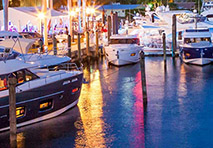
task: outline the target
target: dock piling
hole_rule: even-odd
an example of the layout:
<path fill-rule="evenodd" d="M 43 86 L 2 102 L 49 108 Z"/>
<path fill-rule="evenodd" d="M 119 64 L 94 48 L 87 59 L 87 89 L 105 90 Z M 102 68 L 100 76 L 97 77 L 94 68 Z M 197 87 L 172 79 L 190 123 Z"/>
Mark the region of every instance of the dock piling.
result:
<path fill-rule="evenodd" d="M 57 41 L 55 37 L 55 35 L 54 33 L 52 37 L 53 41 L 53 47 L 54 55 L 57 55 Z"/>
<path fill-rule="evenodd" d="M 175 57 L 175 53 L 177 45 L 176 38 L 176 15 L 174 14 L 172 18 L 172 57 L 174 58 Z"/>
<path fill-rule="evenodd" d="M 71 59 L 71 35 L 68 35 L 68 55 Z"/>
<path fill-rule="evenodd" d="M 146 107 L 147 103 L 147 95 L 146 82 L 145 67 L 145 56 L 143 51 L 141 51 L 140 54 L 140 62 L 141 72 L 141 76 L 142 90 L 143 99 L 143 103 Z"/>
<path fill-rule="evenodd" d="M 108 37 L 107 35 L 108 39 L 108 43 L 109 43 L 111 34 L 111 16 L 108 16 L 107 20 L 107 24 L 108 28 L 107 27 L 108 33 Z"/>
<path fill-rule="evenodd" d="M 14 77 L 9 77 L 8 81 L 9 87 L 9 113 L 10 129 L 10 144 L 11 148 L 15 148 L 17 144 L 17 137 L 16 133 L 17 135 L 16 119 L 16 92 L 15 87 L 16 89 L 17 79 Z"/>
<path fill-rule="evenodd" d="M 98 36 L 99 32 L 100 31 L 96 30 L 96 52 L 95 56 L 98 57 L 99 55 L 99 41 Z"/>
<path fill-rule="evenodd" d="M 163 35 L 163 50 L 164 64 L 165 69 L 166 67 L 166 37 L 164 32 Z"/>
<path fill-rule="evenodd" d="M 89 36 L 89 31 L 86 31 L 86 49 L 87 59 L 91 58 L 90 57 L 89 46 L 89 39 L 90 41 Z"/>
<path fill-rule="evenodd" d="M 80 46 L 81 42 L 80 40 L 81 36 L 80 38 L 80 33 L 78 33 L 78 60 L 80 64 L 81 62 L 81 44 Z"/>

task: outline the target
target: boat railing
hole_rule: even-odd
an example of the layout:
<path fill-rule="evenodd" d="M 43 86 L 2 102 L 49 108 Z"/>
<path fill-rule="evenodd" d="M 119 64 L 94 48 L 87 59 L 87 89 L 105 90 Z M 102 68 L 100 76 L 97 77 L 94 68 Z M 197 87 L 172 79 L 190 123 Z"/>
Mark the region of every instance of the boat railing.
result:
<path fill-rule="evenodd" d="M 54 82 L 54 79 L 50 79 L 54 77 L 55 77 L 59 79 L 67 78 L 66 77 L 65 75 L 63 78 L 63 75 L 67 74 L 67 71 L 73 72 L 73 75 L 77 74 L 77 71 L 81 71 L 82 73 L 83 69 L 83 64 L 80 64 L 80 66 L 76 66 L 78 65 L 74 63 L 63 63 L 59 65 L 58 64 L 57 69 L 54 69 L 54 70 L 50 68 L 46 68 L 50 70 L 46 72 L 48 73 L 50 71 L 59 71 L 54 74 L 43 76 L 42 76 L 40 80 L 41 80 L 41 83 L 38 84 L 42 84 L 43 83 L 44 85 L 48 83 Z M 31 85 L 32 81 L 28 81 L 24 83 L 28 85 L 28 88 L 31 88 Z M 18 86 L 16 87 L 17 91 L 22 91 L 21 86 Z"/>
<path fill-rule="evenodd" d="M 83 69 L 83 64 L 81 63 L 78 67 L 76 63 L 63 63 L 58 66 L 59 68 L 59 70 L 64 70 L 68 71 L 73 70 L 82 71 Z"/>

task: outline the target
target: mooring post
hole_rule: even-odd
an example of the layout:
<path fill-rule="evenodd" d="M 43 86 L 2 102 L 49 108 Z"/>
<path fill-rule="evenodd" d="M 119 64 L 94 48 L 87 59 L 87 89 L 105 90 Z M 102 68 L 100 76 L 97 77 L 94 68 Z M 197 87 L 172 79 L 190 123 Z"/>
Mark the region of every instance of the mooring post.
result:
<path fill-rule="evenodd" d="M 111 16 L 108 16 L 107 20 L 107 24 L 108 28 L 107 27 L 108 35 L 108 42 L 109 44 L 111 33 Z"/>
<path fill-rule="evenodd" d="M 87 59 L 91 58 L 90 57 L 89 44 L 89 39 L 90 41 L 89 36 L 89 31 L 86 31 L 86 49 Z"/>
<path fill-rule="evenodd" d="M 44 46 L 43 42 L 43 38 L 44 37 L 40 38 L 39 42 L 40 48 L 39 53 L 42 53 L 43 51 L 43 44 Z"/>
<path fill-rule="evenodd" d="M 71 35 L 68 35 L 68 55 L 71 59 Z"/>
<path fill-rule="evenodd" d="M 53 43 L 53 49 L 54 55 L 57 55 L 57 41 L 55 37 L 55 35 L 54 33 L 52 37 Z"/>
<path fill-rule="evenodd" d="M 8 31 L 8 12 L 9 0 L 2 0 L 3 12 L 3 17 L 4 31 Z"/>
<path fill-rule="evenodd" d="M 81 43 L 80 38 L 81 40 L 80 33 L 78 33 L 78 60 L 80 64 L 81 62 Z"/>
<path fill-rule="evenodd" d="M 99 32 L 100 31 L 96 30 L 96 52 L 95 56 L 98 57 L 99 56 L 98 52 L 99 54 L 99 41 L 98 36 Z"/>
<path fill-rule="evenodd" d="M 177 47 L 176 44 L 176 15 L 174 14 L 172 18 L 172 57 L 174 58 L 175 57 L 176 47 Z"/>
<path fill-rule="evenodd" d="M 164 67 L 166 67 L 166 37 L 164 32 L 163 35 L 163 51 L 164 63 Z"/>
<path fill-rule="evenodd" d="M 147 95 L 146 82 L 145 67 L 145 56 L 143 51 L 140 51 L 140 59 L 141 73 L 141 78 L 142 88 L 143 100 L 143 104 L 146 105 L 147 105 Z"/>
<path fill-rule="evenodd" d="M 16 119 L 16 92 L 15 87 L 16 89 L 17 79 L 14 77 L 9 77 L 8 81 L 9 87 L 9 113 L 10 129 L 10 144 L 11 148 L 16 148 L 17 142 L 17 137 L 16 132 L 17 134 Z"/>

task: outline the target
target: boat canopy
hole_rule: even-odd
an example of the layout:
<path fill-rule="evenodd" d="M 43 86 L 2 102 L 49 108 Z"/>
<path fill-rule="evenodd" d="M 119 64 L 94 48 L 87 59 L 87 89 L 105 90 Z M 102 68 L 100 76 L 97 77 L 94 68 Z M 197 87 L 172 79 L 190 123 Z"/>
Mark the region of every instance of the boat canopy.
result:
<path fill-rule="evenodd" d="M 19 38 L 18 41 L 14 40 L 10 38 L 11 39 L 5 39 L 7 40 L 0 41 L 0 46 L 3 46 L 8 48 L 12 48 L 17 52 L 24 54 L 26 54 L 29 50 L 32 45 L 33 45 L 36 40 L 32 39 Z"/>
<path fill-rule="evenodd" d="M 15 38 L 20 37 L 22 36 L 17 33 L 18 32 L 4 31 L 0 31 L 0 38 L 5 38 L 10 37 L 8 38 L 12 37 Z"/>
<path fill-rule="evenodd" d="M 3 61 L 0 61 L 0 75 L 9 74 L 16 71 L 23 69 L 31 68 L 36 67 L 36 65 L 28 63 L 23 63 L 25 62 L 15 59 L 11 60 Z"/>

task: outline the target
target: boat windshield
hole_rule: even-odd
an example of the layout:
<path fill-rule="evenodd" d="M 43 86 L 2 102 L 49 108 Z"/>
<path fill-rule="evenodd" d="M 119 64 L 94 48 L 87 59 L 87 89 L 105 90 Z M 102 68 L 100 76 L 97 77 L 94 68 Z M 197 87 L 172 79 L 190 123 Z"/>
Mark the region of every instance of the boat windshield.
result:
<path fill-rule="evenodd" d="M 110 39 L 110 44 L 139 44 L 139 39 L 137 38 L 131 38 L 127 39 Z"/>
<path fill-rule="evenodd" d="M 211 41 L 210 37 L 206 37 L 204 38 L 186 38 L 184 39 L 184 43 L 188 44 L 191 43 L 195 43 L 206 42 L 211 43 Z"/>

